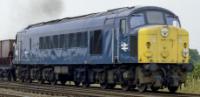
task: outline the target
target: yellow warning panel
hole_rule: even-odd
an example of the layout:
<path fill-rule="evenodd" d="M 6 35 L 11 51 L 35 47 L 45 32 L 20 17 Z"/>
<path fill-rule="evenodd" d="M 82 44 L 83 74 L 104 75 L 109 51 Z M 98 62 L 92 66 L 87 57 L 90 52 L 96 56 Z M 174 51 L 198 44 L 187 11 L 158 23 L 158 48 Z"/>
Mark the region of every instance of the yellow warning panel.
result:
<path fill-rule="evenodd" d="M 188 32 L 180 28 L 172 26 L 148 26 L 150 27 L 145 27 L 140 29 L 138 33 L 138 62 L 141 63 L 187 63 L 189 59 L 188 45 Z"/>

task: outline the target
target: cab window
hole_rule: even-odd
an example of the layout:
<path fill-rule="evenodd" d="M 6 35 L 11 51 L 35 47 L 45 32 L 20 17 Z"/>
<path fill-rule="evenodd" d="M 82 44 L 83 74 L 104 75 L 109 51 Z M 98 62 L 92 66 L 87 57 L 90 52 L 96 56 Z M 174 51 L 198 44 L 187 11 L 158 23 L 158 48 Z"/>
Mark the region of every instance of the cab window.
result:
<path fill-rule="evenodd" d="M 130 21 L 131 22 L 130 25 L 131 23 L 131 28 L 133 28 L 144 25 L 145 23 L 145 21 L 144 14 L 140 13 L 141 14 L 133 14 Z"/>
<path fill-rule="evenodd" d="M 167 14 L 166 17 L 166 21 L 168 25 L 172 25 L 178 27 L 180 27 L 180 24 L 178 18 L 175 17 Z"/>
<path fill-rule="evenodd" d="M 165 24 L 165 20 L 162 12 L 156 11 L 148 11 L 146 12 L 147 20 L 148 24 Z"/>
<path fill-rule="evenodd" d="M 134 28 L 146 25 L 170 25 L 178 27 L 181 27 L 178 17 L 173 14 L 169 13 L 169 12 L 154 10 L 148 10 L 146 11 L 134 13 L 131 17 L 130 22 L 130 27 L 133 28 Z"/>
<path fill-rule="evenodd" d="M 124 34 L 126 33 L 126 19 L 121 19 L 120 22 L 120 32 Z"/>

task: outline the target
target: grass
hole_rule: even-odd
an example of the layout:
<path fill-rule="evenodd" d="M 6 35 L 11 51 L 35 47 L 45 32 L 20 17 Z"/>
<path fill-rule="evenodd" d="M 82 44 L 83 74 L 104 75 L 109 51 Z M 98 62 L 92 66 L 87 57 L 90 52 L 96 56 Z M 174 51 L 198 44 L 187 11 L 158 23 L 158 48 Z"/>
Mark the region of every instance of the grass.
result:
<path fill-rule="evenodd" d="M 181 90 L 180 88 L 178 92 L 185 93 L 191 93 L 200 94 L 200 80 L 191 79 L 190 81 L 189 79 L 185 85 L 182 85 Z"/>

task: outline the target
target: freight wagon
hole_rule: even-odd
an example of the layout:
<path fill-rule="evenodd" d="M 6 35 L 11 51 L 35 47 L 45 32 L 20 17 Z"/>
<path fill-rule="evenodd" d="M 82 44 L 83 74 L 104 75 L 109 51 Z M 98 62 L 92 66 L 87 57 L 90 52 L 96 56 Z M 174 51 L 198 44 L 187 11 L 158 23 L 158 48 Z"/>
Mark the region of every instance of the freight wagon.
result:
<path fill-rule="evenodd" d="M 5 78 L 5 77 L 7 78 L 10 72 L 12 64 L 13 56 L 14 48 L 14 44 L 15 40 L 1 40 L 0 43 L 0 78 Z"/>

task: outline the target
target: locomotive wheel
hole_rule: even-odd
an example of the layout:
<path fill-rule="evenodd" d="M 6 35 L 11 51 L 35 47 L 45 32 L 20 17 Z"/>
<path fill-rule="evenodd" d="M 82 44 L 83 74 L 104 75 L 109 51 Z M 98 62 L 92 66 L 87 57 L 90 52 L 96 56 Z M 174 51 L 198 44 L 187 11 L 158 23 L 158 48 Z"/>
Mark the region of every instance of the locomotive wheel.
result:
<path fill-rule="evenodd" d="M 11 71 L 9 69 L 7 79 L 8 81 L 12 81 L 12 76 L 11 78 L 12 74 L 11 76 Z"/>
<path fill-rule="evenodd" d="M 131 88 L 128 84 L 124 83 L 122 85 L 121 84 L 122 90 L 127 91 L 129 91 Z"/>
<path fill-rule="evenodd" d="M 54 78 L 55 79 L 52 79 L 48 82 L 52 85 L 56 85 L 57 84 L 57 80 Z M 62 85 L 62 82 L 61 83 Z"/>
<path fill-rule="evenodd" d="M 155 87 L 151 86 L 151 90 L 154 92 L 157 92 L 160 88 L 159 87 Z"/>
<path fill-rule="evenodd" d="M 25 73 L 22 71 L 20 71 L 19 75 L 18 73 L 19 82 L 23 83 L 24 81 L 25 83 Z"/>
<path fill-rule="evenodd" d="M 26 82 L 28 83 L 32 83 L 32 80 L 30 76 L 30 72 L 27 71 L 28 74 L 26 76 Z"/>
<path fill-rule="evenodd" d="M 25 82 L 24 76 L 23 78 L 22 75 L 19 79 L 19 82 L 23 83 L 24 82 Z"/>
<path fill-rule="evenodd" d="M 56 85 L 57 83 L 57 81 L 55 77 L 55 74 L 52 69 L 49 73 L 50 73 L 49 76 L 49 83 L 52 85 Z"/>
<path fill-rule="evenodd" d="M 80 86 L 80 82 L 76 81 L 74 81 L 75 86 L 79 87 Z"/>
<path fill-rule="evenodd" d="M 44 84 L 44 80 L 40 79 L 42 80 L 38 80 L 39 84 Z"/>
<path fill-rule="evenodd" d="M 26 70 L 25 73 L 25 80 L 24 78 L 25 82 L 31 83 L 30 74 L 28 70 Z"/>
<path fill-rule="evenodd" d="M 147 85 L 143 84 L 140 84 L 138 87 L 138 91 L 141 92 L 145 92 L 147 88 Z"/>
<path fill-rule="evenodd" d="M 102 83 L 100 85 L 102 89 L 111 89 L 115 88 L 116 84 L 112 84 Z"/>
<path fill-rule="evenodd" d="M 66 84 L 66 80 L 62 80 L 60 81 L 62 85 L 65 85 Z"/>
<path fill-rule="evenodd" d="M 111 89 L 115 88 L 116 84 L 110 84 L 109 83 L 108 88 Z"/>
<path fill-rule="evenodd" d="M 55 80 L 53 80 L 51 81 L 50 82 L 51 85 L 56 85 L 57 83 L 57 81 Z"/>
<path fill-rule="evenodd" d="M 39 81 L 42 79 L 42 75 L 40 71 L 37 71 L 35 75 L 35 79 Z"/>
<path fill-rule="evenodd" d="M 27 81 L 28 83 L 32 83 L 33 80 L 29 78 Z"/>
<path fill-rule="evenodd" d="M 86 82 L 84 82 L 83 84 L 82 82 L 82 87 L 86 88 L 90 86 L 90 84 Z"/>
<path fill-rule="evenodd" d="M 169 89 L 170 93 L 175 93 L 178 89 L 178 87 L 176 87 L 168 86 L 168 91 Z"/>
<path fill-rule="evenodd" d="M 100 83 L 101 88 L 104 89 L 108 89 L 109 87 L 110 86 L 106 83 Z"/>
<path fill-rule="evenodd" d="M 101 74 L 100 72 L 99 82 L 100 80 L 100 85 L 102 89 L 108 89 L 109 87 L 109 86 L 107 82 L 107 73 L 106 72 L 102 72 Z"/>

